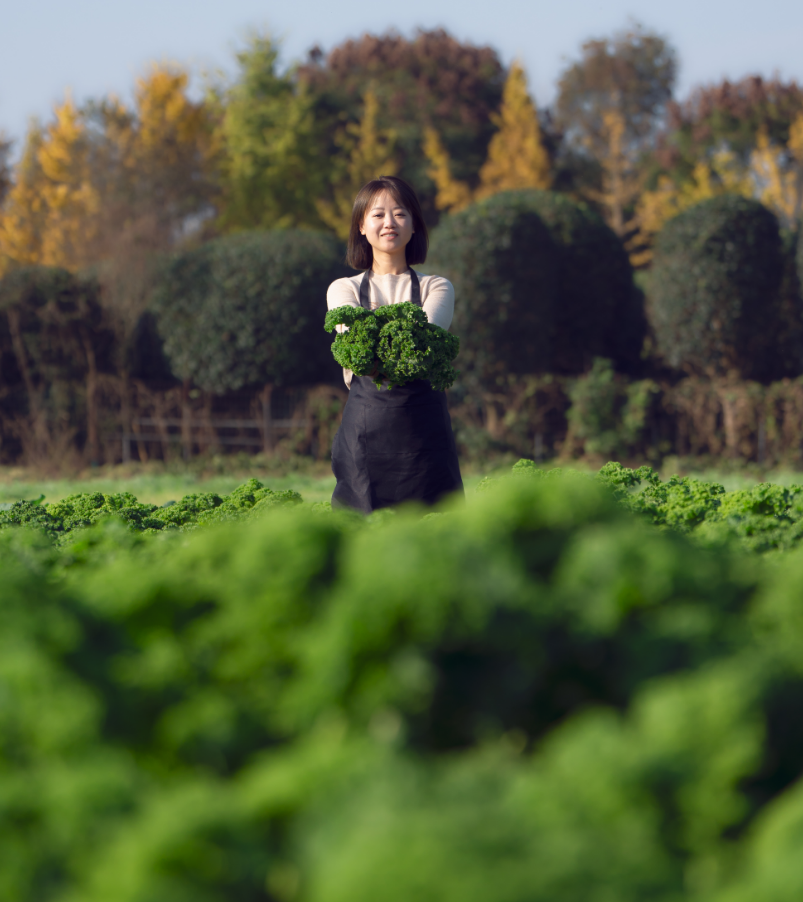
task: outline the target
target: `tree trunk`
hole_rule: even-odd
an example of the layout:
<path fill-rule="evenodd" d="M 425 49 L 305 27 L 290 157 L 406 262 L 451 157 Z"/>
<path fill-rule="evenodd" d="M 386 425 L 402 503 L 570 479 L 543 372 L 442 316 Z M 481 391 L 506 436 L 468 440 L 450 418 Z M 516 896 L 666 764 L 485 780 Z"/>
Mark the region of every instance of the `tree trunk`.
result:
<path fill-rule="evenodd" d="M 90 336 L 84 333 L 83 340 L 87 363 L 86 388 L 87 422 L 87 448 L 90 464 L 98 465 L 100 456 L 99 443 L 97 393 L 98 378 L 96 357 Z"/>
<path fill-rule="evenodd" d="M 25 385 L 28 398 L 28 413 L 32 440 L 36 446 L 39 453 L 45 455 L 50 452 L 50 435 L 43 408 L 41 392 L 36 386 L 34 376 L 25 347 L 20 320 L 19 311 L 12 308 L 7 310 L 8 319 L 14 353 Z"/>
<path fill-rule="evenodd" d="M 130 397 L 130 383 L 128 370 L 124 369 L 121 373 L 121 412 L 122 438 L 122 459 L 123 463 L 128 463 L 131 459 L 131 446 L 132 424 Z"/>

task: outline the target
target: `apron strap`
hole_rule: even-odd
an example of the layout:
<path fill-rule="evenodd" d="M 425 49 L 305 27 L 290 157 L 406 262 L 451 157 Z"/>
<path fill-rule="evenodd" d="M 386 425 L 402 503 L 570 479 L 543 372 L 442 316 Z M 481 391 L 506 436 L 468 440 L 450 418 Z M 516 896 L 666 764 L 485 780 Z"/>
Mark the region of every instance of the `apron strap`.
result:
<path fill-rule="evenodd" d="M 360 283 L 360 290 L 359 294 L 361 306 L 370 311 L 370 287 L 369 280 L 370 270 L 366 270 Z M 421 298 L 420 281 L 417 273 L 411 267 L 410 271 L 411 279 L 411 302 L 422 308 L 423 306 Z"/>

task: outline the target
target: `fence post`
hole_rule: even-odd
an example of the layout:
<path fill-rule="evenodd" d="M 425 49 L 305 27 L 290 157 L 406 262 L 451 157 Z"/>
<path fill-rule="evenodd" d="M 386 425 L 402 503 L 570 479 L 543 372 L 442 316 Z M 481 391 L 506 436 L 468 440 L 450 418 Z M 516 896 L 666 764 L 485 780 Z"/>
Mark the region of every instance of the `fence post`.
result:
<path fill-rule="evenodd" d="M 189 380 L 184 380 L 182 387 L 182 423 L 181 427 L 182 447 L 183 458 L 186 460 L 190 459 L 192 448 L 192 413 L 189 401 Z"/>
<path fill-rule="evenodd" d="M 272 385 L 266 384 L 263 390 L 261 399 L 262 403 L 262 421 L 263 443 L 263 452 L 267 455 L 272 449 L 271 401 Z"/>

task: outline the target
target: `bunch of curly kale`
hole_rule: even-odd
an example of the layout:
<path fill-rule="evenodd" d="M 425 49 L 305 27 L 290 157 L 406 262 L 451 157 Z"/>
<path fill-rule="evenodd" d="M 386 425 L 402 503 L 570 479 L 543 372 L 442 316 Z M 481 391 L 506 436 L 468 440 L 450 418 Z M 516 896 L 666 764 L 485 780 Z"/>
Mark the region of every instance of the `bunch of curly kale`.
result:
<path fill-rule="evenodd" d="M 333 356 L 340 365 L 360 376 L 372 375 L 378 388 L 385 383 L 389 389 L 417 379 L 428 379 L 435 390 L 444 390 L 454 383 L 457 373 L 451 364 L 459 350 L 459 339 L 447 331 L 429 322 L 423 310 L 412 302 L 382 306 L 372 311 L 360 307 L 342 306 L 329 311 L 325 320 L 325 329 L 331 332 L 339 325 L 348 326 L 348 331 L 337 333 L 332 348 Z"/>

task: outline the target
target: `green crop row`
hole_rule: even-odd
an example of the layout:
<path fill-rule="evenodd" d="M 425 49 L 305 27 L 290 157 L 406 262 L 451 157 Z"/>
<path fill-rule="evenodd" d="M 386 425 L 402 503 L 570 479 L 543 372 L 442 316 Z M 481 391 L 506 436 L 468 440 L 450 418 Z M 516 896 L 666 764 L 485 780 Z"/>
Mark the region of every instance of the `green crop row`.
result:
<path fill-rule="evenodd" d="M 796 547 L 803 537 L 803 486 L 763 483 L 749 489 L 727 492 L 722 485 L 689 477 L 672 476 L 664 482 L 654 470 L 646 465 L 635 470 L 610 461 L 595 476 L 595 481 L 609 489 L 617 503 L 656 526 L 683 532 L 704 543 L 736 538 L 744 548 L 757 552 L 782 551 Z M 105 494 L 98 492 L 76 494 L 51 505 L 42 500 L 17 502 L 0 508 L 0 530 L 21 526 L 37 528 L 61 545 L 74 543 L 82 530 L 109 519 L 122 521 L 134 532 L 149 535 L 172 530 L 191 531 L 203 526 L 243 519 L 253 519 L 278 506 L 302 504 L 301 494 L 290 490 L 275 493 L 256 479 L 251 479 L 227 495 L 195 493 L 161 506 L 141 503 L 130 493 Z M 542 470 L 531 460 L 522 460 L 514 466 L 509 477 L 483 479 L 478 488 L 483 493 L 508 479 L 553 480 L 566 474 L 580 477 L 578 471 Z M 375 516 L 370 523 L 394 514 L 387 510 Z M 331 510 L 328 504 L 314 506 L 319 512 Z"/>
<path fill-rule="evenodd" d="M 700 536 L 703 527 L 754 515 L 767 488 L 741 494 L 609 464 L 598 477 L 541 474 L 524 462 L 464 505 L 359 517 L 296 503 L 259 506 L 272 496 L 253 481 L 215 504 L 185 501 L 135 517 L 119 513 L 138 509 L 131 497 L 83 495 L 58 503 L 11 507 L 0 530 L 0 898 L 24 902 L 367 902 L 435 898 L 449 902 L 637 902 L 797 901 L 803 893 L 799 838 L 803 823 L 803 664 L 803 553 L 751 554 L 721 531 Z M 149 520 L 194 506 L 202 511 L 158 530 Z M 46 529 L 8 526 L 37 507 Z M 232 521 L 187 529 L 228 506 Z M 783 512 L 761 516 L 793 519 L 798 489 Z"/>

